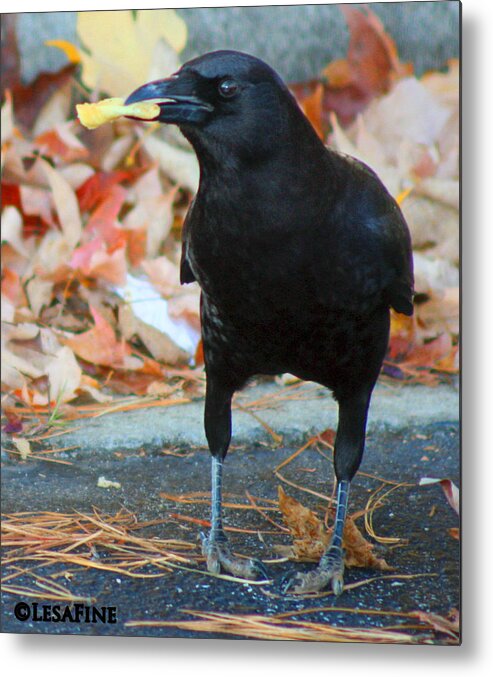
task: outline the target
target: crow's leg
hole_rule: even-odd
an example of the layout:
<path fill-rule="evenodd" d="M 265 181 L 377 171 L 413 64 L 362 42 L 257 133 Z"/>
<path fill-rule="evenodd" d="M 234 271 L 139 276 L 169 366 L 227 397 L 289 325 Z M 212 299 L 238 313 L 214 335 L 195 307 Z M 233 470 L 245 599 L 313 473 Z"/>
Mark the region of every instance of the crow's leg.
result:
<path fill-rule="evenodd" d="M 211 528 L 208 536 L 201 534 L 202 542 L 202 550 L 207 562 L 207 570 L 218 574 L 221 568 L 235 576 L 248 579 L 268 578 L 267 572 L 261 561 L 237 557 L 232 551 L 224 531 L 222 520 L 222 476 L 224 459 L 227 453 L 231 437 L 231 405 L 232 391 L 221 386 L 212 379 L 208 378 L 206 392 L 205 415 L 205 429 L 212 457 Z"/>
<path fill-rule="evenodd" d="M 339 401 L 339 421 L 335 443 L 334 456 L 335 471 L 337 480 L 337 500 L 335 522 L 331 540 L 316 569 L 307 573 L 291 572 L 282 580 L 282 591 L 286 593 L 301 594 L 320 591 L 330 584 L 335 595 L 340 595 L 343 589 L 344 553 L 342 541 L 348 503 L 350 483 L 360 464 L 364 449 L 366 422 L 372 387 L 368 393 L 367 389 L 356 397 L 347 398 Z"/>

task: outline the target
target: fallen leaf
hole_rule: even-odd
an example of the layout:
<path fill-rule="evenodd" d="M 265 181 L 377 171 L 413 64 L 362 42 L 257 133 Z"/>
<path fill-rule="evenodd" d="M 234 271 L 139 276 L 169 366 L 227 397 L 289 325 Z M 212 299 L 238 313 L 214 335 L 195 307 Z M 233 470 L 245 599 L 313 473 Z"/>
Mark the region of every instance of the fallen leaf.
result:
<path fill-rule="evenodd" d="M 129 350 L 124 341 L 117 340 L 115 332 L 111 326 L 95 308 L 91 306 L 90 310 L 95 323 L 93 327 L 87 331 L 64 339 L 64 343 L 73 350 L 75 354 L 90 363 L 120 368 L 124 368 L 125 364 L 125 356 L 129 355 Z"/>
<path fill-rule="evenodd" d="M 318 82 L 315 87 L 312 93 L 302 99 L 302 109 L 308 119 L 311 123 L 318 135 L 323 140 L 326 136 L 323 121 L 323 98 L 324 88 L 322 82 Z"/>
<path fill-rule="evenodd" d="M 31 453 L 30 443 L 27 439 L 23 438 L 13 437 L 12 441 L 14 445 L 20 453 L 21 459 L 26 460 Z"/>
<path fill-rule="evenodd" d="M 180 288 L 180 275 L 178 266 L 170 261 L 167 257 L 163 256 L 152 259 L 142 261 L 142 267 L 153 286 L 163 297 L 168 298 L 175 294 Z"/>
<path fill-rule="evenodd" d="M 16 119 L 28 128 L 32 127 L 36 119 L 38 113 L 56 91 L 70 80 L 73 76 L 76 68 L 76 64 L 69 64 L 57 72 L 43 72 L 39 73 L 35 80 L 27 85 L 22 84 L 15 86 L 12 90 L 12 95 L 14 103 Z"/>
<path fill-rule="evenodd" d="M 2 428 L 3 432 L 7 434 L 15 434 L 23 431 L 23 424 L 22 419 L 18 416 L 16 412 L 11 410 L 6 407 L 3 407 L 3 413 L 8 422 Z"/>
<path fill-rule="evenodd" d="M 78 202 L 75 193 L 67 182 L 60 173 L 55 170 L 46 160 L 39 158 L 38 162 L 40 162 L 48 180 L 53 195 L 53 199 L 60 223 L 66 242 L 70 248 L 74 248 L 80 239 L 82 231 L 82 223 L 80 215 Z"/>
<path fill-rule="evenodd" d="M 460 493 L 458 487 L 449 479 L 440 479 L 428 477 L 420 478 L 419 486 L 427 486 L 436 484 L 440 484 L 449 503 L 458 516 L 459 515 L 460 509 Z"/>
<path fill-rule="evenodd" d="M 35 138 L 44 133 L 55 128 L 59 125 L 65 125 L 68 117 L 70 116 L 72 98 L 73 82 L 69 79 L 59 88 L 55 90 L 47 101 L 41 108 L 34 122 L 31 135 Z M 73 126 L 71 121 L 68 125 Z"/>
<path fill-rule="evenodd" d="M 7 242 L 13 247 L 16 252 L 23 256 L 28 257 L 29 253 L 22 235 L 23 227 L 23 222 L 21 214 L 15 206 L 6 206 L 2 212 L 2 219 L 1 237 L 2 243 Z"/>
<path fill-rule="evenodd" d="M 88 151 L 71 130 L 72 123 L 62 122 L 40 134 L 34 140 L 34 144 L 39 153 L 49 157 L 58 162 L 68 163 L 88 158 Z"/>
<path fill-rule="evenodd" d="M 395 43 L 387 33 L 377 15 L 367 8 L 355 8 L 348 5 L 341 5 L 341 9 L 346 19 L 350 34 L 347 58 L 335 61 L 327 66 L 322 74 L 327 83 L 324 98 L 324 108 L 336 112 L 342 124 L 349 124 L 357 114 L 364 110 L 373 97 L 388 91 L 395 80 L 412 72 L 412 64 L 402 64 L 399 59 Z"/>
<path fill-rule="evenodd" d="M 293 545 L 287 549 L 283 549 L 283 553 L 296 560 L 318 561 L 325 551 L 330 541 L 332 529 L 326 530 L 324 524 L 313 512 L 285 493 L 280 485 L 278 489 L 279 501 L 279 507 L 286 525 L 289 529 L 293 540 Z M 356 525 L 353 518 L 347 515 L 343 537 L 343 545 L 345 552 L 345 564 L 349 567 L 365 567 L 381 570 L 392 570 L 385 560 L 376 556 L 373 551 L 374 546 L 365 539 Z"/>
<path fill-rule="evenodd" d="M 33 313 L 34 317 L 39 318 L 42 309 L 50 304 L 52 300 L 52 294 L 54 285 L 53 281 L 44 279 L 38 275 L 29 279 L 24 288 L 29 304 L 29 306 Z"/>
<path fill-rule="evenodd" d="M 187 36 L 186 23 L 172 10 L 139 10 L 134 13 L 126 10 L 117 12 L 109 11 L 89 11 L 79 12 L 77 16 L 77 32 L 88 52 L 81 52 L 82 78 L 85 85 L 90 89 L 97 89 L 112 96 L 121 96 L 123 86 L 129 93 L 148 80 L 157 52 L 157 44 L 164 41 L 164 47 L 159 50 L 160 77 L 177 69 L 179 65 L 177 54 L 185 46 Z"/>
<path fill-rule="evenodd" d="M 142 138 L 142 144 L 151 157 L 156 160 L 163 171 L 172 180 L 177 184 L 186 188 L 195 195 L 199 182 L 199 167 L 198 162 L 194 153 L 174 146 L 167 142 L 152 136 L 147 136 Z"/>
<path fill-rule="evenodd" d="M 142 320 L 135 316 L 131 306 L 126 304 L 121 304 L 119 312 L 119 324 L 123 337 L 128 340 L 135 336 L 138 336 L 154 359 L 173 366 L 187 364 L 189 360 L 189 354 L 178 347 L 169 336 L 155 327 L 142 321 Z"/>
<path fill-rule="evenodd" d="M 420 294 L 424 294 L 428 295 L 444 293 L 451 288 L 458 291 L 459 285 L 459 272 L 458 268 L 447 260 L 433 257 L 419 252 L 413 252 L 415 287 L 415 291 Z"/>
<path fill-rule="evenodd" d="M 118 170 L 107 172 L 98 171 L 90 176 L 77 190 L 76 194 L 79 204 L 81 212 L 91 212 L 97 207 L 99 203 L 105 200 L 113 187 L 135 179 L 142 174 L 142 168 L 134 168 L 126 170 Z"/>
<path fill-rule="evenodd" d="M 200 290 L 197 285 L 194 289 L 182 293 L 169 299 L 168 306 L 169 316 L 176 320 L 183 320 L 196 332 L 195 341 L 195 345 L 198 341 L 201 326 L 200 321 Z"/>
<path fill-rule="evenodd" d="M 164 241 L 167 237 L 173 223 L 173 202 L 176 196 L 177 188 L 165 191 L 161 182 L 157 165 L 155 165 L 136 181 L 131 191 L 135 205 L 123 219 L 123 224 L 126 229 L 133 230 L 146 230 L 146 248 L 145 252 L 147 257 L 153 257 L 157 256 Z"/>

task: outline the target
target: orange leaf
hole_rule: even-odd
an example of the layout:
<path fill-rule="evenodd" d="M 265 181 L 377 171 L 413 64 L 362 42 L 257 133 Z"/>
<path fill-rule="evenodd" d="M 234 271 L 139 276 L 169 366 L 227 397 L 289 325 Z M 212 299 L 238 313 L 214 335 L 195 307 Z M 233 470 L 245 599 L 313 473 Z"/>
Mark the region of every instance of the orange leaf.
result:
<path fill-rule="evenodd" d="M 323 83 L 319 82 L 316 86 L 313 92 L 302 101 L 302 107 L 305 114 L 311 123 L 320 138 L 323 140 L 325 135 L 324 134 L 322 119 Z"/>
<path fill-rule="evenodd" d="M 119 227 L 117 219 L 119 213 L 126 198 L 127 192 L 121 185 L 113 185 L 108 191 L 106 195 L 101 201 L 91 216 L 86 226 L 86 233 L 100 235 L 109 246 L 114 248 L 120 246 L 125 240 L 121 227 Z"/>
<path fill-rule="evenodd" d="M 365 90 L 373 95 L 386 92 L 395 76 L 403 76 L 412 72 L 412 66 L 400 64 L 395 43 L 386 32 L 378 16 L 367 8 L 362 10 L 346 5 L 342 5 L 341 10 L 345 16 L 350 32 L 350 41 L 348 51 L 348 61 L 355 81 Z"/>
<path fill-rule="evenodd" d="M 330 110 L 336 112 L 342 125 L 346 125 L 353 121 L 356 115 L 363 110 L 374 97 L 387 92 L 395 79 L 412 73 L 412 64 L 402 64 L 399 60 L 395 43 L 386 32 L 378 17 L 368 9 L 363 10 L 342 4 L 341 10 L 345 16 L 350 32 L 350 38 L 347 59 L 337 60 L 328 65 L 322 74 L 327 83 L 323 99 L 324 111 Z"/>
<path fill-rule="evenodd" d="M 95 322 L 94 327 L 83 333 L 73 336 L 64 342 L 81 358 L 90 363 L 119 368 L 124 367 L 124 357 L 130 353 L 128 346 L 122 341 L 117 340 L 116 335 L 112 327 L 94 307 L 90 306 L 90 309 Z"/>
<path fill-rule="evenodd" d="M 60 125 L 55 128 L 49 130 L 41 134 L 34 139 L 34 143 L 40 154 L 55 158 L 67 163 L 73 162 L 88 157 L 88 152 L 81 142 L 69 130 L 66 125 Z"/>
<path fill-rule="evenodd" d="M 450 334 L 444 332 L 435 339 L 421 346 L 415 347 L 410 354 L 406 357 L 405 364 L 407 366 L 434 367 L 438 362 L 449 355 L 452 350 L 452 339 Z"/>
<path fill-rule="evenodd" d="M 330 541 L 332 529 L 326 530 L 323 523 L 313 512 L 285 493 L 280 485 L 278 489 L 279 501 L 279 507 L 283 515 L 284 521 L 291 533 L 294 542 L 287 555 L 295 559 L 302 559 L 318 561 L 325 551 Z M 346 520 L 343 537 L 343 544 L 345 552 L 345 564 L 350 567 L 366 567 L 381 570 L 390 570 L 391 568 L 384 559 L 377 557 L 373 552 L 374 546 L 365 539 L 356 525 L 354 519 L 348 516 Z"/>

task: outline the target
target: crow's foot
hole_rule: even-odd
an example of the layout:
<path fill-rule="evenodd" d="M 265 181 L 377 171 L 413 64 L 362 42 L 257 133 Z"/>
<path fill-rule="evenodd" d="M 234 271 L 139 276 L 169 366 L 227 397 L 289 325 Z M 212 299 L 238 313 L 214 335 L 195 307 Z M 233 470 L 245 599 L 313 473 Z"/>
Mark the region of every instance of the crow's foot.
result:
<path fill-rule="evenodd" d="M 236 577 L 252 580 L 269 578 L 267 570 L 261 561 L 256 559 L 245 559 L 234 555 L 226 538 L 212 538 L 201 533 L 202 548 L 202 552 L 206 559 L 208 572 L 219 573 L 222 569 Z"/>
<path fill-rule="evenodd" d="M 316 569 L 306 573 L 302 573 L 294 571 L 288 573 L 281 581 L 281 590 L 283 594 L 303 594 L 322 591 L 330 582 L 333 593 L 337 596 L 342 593 L 344 584 L 343 578 L 344 568 L 343 553 L 340 548 L 328 549 Z"/>

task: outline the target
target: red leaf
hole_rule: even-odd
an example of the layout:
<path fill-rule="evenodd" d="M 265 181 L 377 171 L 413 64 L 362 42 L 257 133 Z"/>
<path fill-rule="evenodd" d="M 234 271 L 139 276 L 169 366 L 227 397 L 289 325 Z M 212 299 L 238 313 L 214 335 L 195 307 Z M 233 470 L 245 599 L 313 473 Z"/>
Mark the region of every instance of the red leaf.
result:
<path fill-rule="evenodd" d="M 76 64 L 68 64 L 56 73 L 46 72 L 40 73 L 33 82 L 26 86 L 22 84 L 17 85 L 12 88 L 12 96 L 14 104 L 16 120 L 24 125 L 28 130 L 32 127 L 40 110 L 49 99 L 53 93 L 65 84 L 73 75 L 77 66 Z"/>
<path fill-rule="evenodd" d="M 34 144 L 42 155 L 46 155 L 52 158 L 56 158 L 68 163 L 77 161 L 87 157 L 88 153 L 87 149 L 73 136 L 62 128 L 59 129 L 55 128 L 42 133 L 34 139 Z"/>
<path fill-rule="evenodd" d="M 2 271 L 1 290 L 2 294 L 13 303 L 15 308 L 27 306 L 27 301 L 24 290 L 20 280 L 19 273 L 4 266 Z"/>
<path fill-rule="evenodd" d="M 86 234 L 101 236 L 107 245 L 110 251 L 123 246 L 126 244 L 126 237 L 122 230 L 118 224 L 117 217 L 126 199 L 127 191 L 121 186 L 115 183 L 107 192 L 91 216 L 86 226 Z"/>
<path fill-rule="evenodd" d="M 99 203 L 107 197 L 108 191 L 117 184 L 127 181 L 135 180 L 146 169 L 135 167 L 128 170 L 119 170 L 111 172 L 98 172 L 89 177 L 76 191 L 81 211 L 86 212 L 92 211 Z"/>
<path fill-rule="evenodd" d="M 348 5 L 342 5 L 341 10 L 345 16 L 349 28 L 350 36 L 347 58 L 331 62 L 324 70 L 320 79 L 308 83 L 309 92 L 307 95 L 306 86 L 294 85 L 292 88 L 304 107 L 307 98 L 311 107 L 316 99 L 318 85 L 323 84 L 323 93 L 321 105 L 323 119 L 327 120 L 329 112 L 334 111 L 343 127 L 350 124 L 360 112 L 364 110 L 371 100 L 376 96 L 387 92 L 395 79 L 412 73 L 412 64 L 402 64 L 399 60 L 395 43 L 386 32 L 378 17 L 368 9 L 357 9 Z M 318 132 L 319 126 L 316 116 L 308 115 Z"/>

